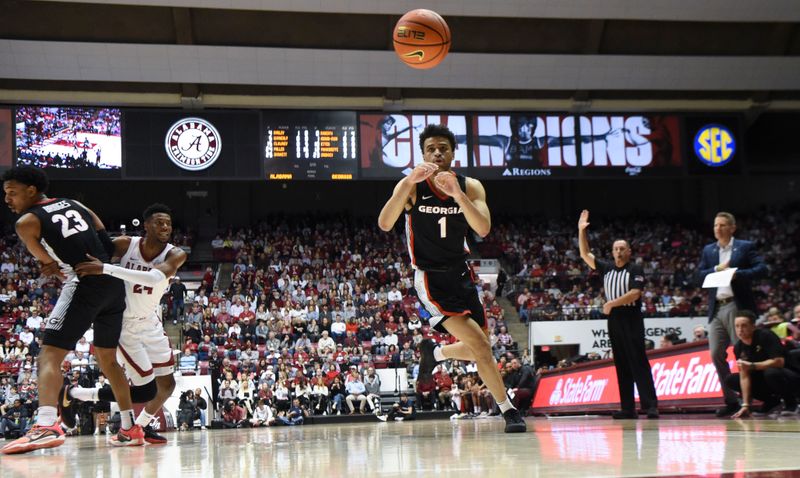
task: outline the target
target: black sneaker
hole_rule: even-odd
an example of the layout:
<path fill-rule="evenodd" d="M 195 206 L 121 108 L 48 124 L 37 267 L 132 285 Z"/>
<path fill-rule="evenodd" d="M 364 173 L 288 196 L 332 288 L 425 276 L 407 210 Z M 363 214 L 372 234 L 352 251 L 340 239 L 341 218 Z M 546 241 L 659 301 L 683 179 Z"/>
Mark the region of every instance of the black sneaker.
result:
<path fill-rule="evenodd" d="M 619 410 L 618 411 L 614 411 L 611 415 L 613 419 L 638 419 L 637 413 L 633 411 Z"/>
<path fill-rule="evenodd" d="M 70 384 L 64 384 L 59 392 L 58 403 L 58 412 L 62 422 L 68 429 L 76 428 L 75 413 L 74 406 L 77 399 L 74 399 L 69 396 L 69 391 L 74 387 Z"/>
<path fill-rule="evenodd" d="M 646 411 L 646 415 L 648 419 L 658 419 L 659 417 L 659 412 L 657 408 L 651 408 Z"/>
<path fill-rule="evenodd" d="M 505 421 L 505 433 L 523 433 L 527 431 L 527 427 L 526 423 L 522 417 L 517 409 L 512 408 L 503 413 L 503 417 Z"/>
<path fill-rule="evenodd" d="M 418 346 L 420 353 L 419 376 L 431 376 L 431 375 L 437 364 L 433 351 L 437 345 L 432 339 L 423 339 Z"/>
<path fill-rule="evenodd" d="M 738 412 L 741 407 L 737 404 L 726 404 L 726 406 L 722 408 L 717 409 L 715 413 L 716 417 L 721 418 L 728 417 Z"/>
<path fill-rule="evenodd" d="M 167 439 L 159 434 L 153 429 L 151 425 L 149 425 L 143 428 L 144 434 L 144 440 L 151 444 L 167 444 Z"/>

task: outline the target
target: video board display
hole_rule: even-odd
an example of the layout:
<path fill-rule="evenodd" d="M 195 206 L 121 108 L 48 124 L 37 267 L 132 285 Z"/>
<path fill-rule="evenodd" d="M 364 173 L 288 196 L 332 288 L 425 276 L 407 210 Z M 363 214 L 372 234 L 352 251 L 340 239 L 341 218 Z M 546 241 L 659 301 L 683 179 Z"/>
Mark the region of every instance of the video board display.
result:
<path fill-rule="evenodd" d="M 420 133 L 430 124 L 443 124 L 453 132 L 456 140 L 456 148 L 451 166 L 454 171 L 467 174 L 468 162 L 467 133 L 467 116 L 462 114 L 419 113 L 371 113 L 359 115 L 359 130 L 361 138 L 361 177 L 365 179 L 399 179 L 408 174 L 417 165 L 423 162 L 423 155 L 419 143 Z"/>
<path fill-rule="evenodd" d="M 15 110 L 15 134 L 16 164 L 37 166 L 46 170 L 52 177 L 73 178 L 119 178 L 122 165 L 121 124 L 121 110 L 114 108 L 74 107 L 56 106 L 20 106 Z"/>

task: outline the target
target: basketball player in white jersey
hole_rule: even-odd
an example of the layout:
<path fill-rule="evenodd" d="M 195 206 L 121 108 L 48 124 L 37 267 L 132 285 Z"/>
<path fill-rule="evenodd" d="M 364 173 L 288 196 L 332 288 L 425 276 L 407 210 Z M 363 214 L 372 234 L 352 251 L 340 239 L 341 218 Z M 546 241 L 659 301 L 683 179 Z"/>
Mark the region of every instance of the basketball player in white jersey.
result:
<path fill-rule="evenodd" d="M 166 443 L 166 439 L 149 426 L 155 415 L 172 393 L 176 385 L 173 375 L 175 362 L 172 349 L 157 312 L 162 296 L 169 286 L 169 280 L 186 261 L 187 255 L 183 250 L 168 243 L 172 233 L 171 211 L 166 205 L 154 204 L 145 209 L 143 216 L 145 233 L 144 237 L 121 236 L 114 239 L 115 257 L 120 257 L 120 266 L 105 264 L 91 256 L 89 261 L 77 265 L 75 269 L 79 276 L 106 274 L 122 279 L 125 283 L 126 295 L 126 305 L 117 353 L 117 359 L 124 369 L 132 385 L 131 389 L 132 401 L 136 403 L 146 402 L 145 407 L 136 420 L 136 424 L 144 428 L 144 440 L 152 444 Z M 63 416 L 73 417 L 71 398 L 82 401 L 115 400 L 96 389 L 85 389 L 66 385 L 62 392 L 61 405 L 64 410 Z"/>

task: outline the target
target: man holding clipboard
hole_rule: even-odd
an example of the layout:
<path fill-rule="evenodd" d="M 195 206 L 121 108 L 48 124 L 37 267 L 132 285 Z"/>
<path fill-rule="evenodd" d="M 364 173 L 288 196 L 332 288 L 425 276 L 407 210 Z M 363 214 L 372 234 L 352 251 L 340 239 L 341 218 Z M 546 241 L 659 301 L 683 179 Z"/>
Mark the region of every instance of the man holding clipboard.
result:
<path fill-rule="evenodd" d="M 726 405 L 715 412 L 719 418 L 729 416 L 739 411 L 738 394 L 727 385 L 725 380 L 731 372 L 727 362 L 727 347 L 737 340 L 734 323 L 737 312 L 744 309 L 757 310 L 752 290 L 752 280 L 766 276 L 767 268 L 757 251 L 754 242 L 733 238 L 736 227 L 735 217 L 729 212 L 718 212 L 715 217 L 713 229 L 717 242 L 705 245 L 698 269 L 699 279 L 704 280 L 703 287 L 708 289 L 709 324 L 708 335 L 710 354 L 718 375 Z M 732 268 L 736 268 L 731 277 L 727 278 Z M 713 273 L 722 273 L 707 278 Z"/>

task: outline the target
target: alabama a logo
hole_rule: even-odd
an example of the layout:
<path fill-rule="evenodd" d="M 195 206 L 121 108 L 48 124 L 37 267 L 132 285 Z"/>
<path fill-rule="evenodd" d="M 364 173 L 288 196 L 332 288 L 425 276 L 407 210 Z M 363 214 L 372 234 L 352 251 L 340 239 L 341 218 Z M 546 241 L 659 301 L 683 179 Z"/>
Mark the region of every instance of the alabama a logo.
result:
<path fill-rule="evenodd" d="M 210 167 L 219 157 L 222 146 L 221 138 L 217 129 L 209 122 L 201 118 L 191 117 L 179 120 L 170 127 L 165 138 L 165 147 L 167 155 L 176 166 L 189 171 L 199 171 Z"/>

